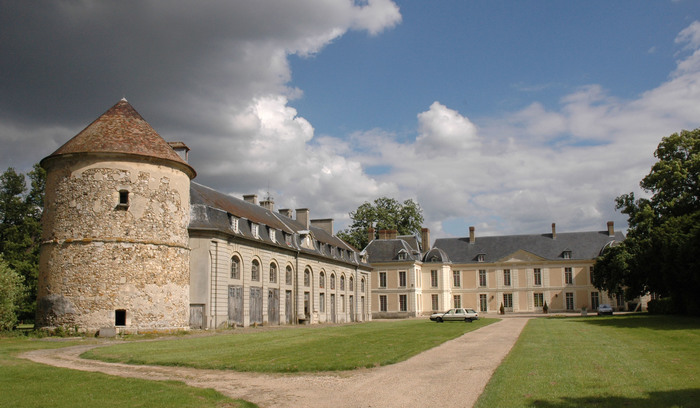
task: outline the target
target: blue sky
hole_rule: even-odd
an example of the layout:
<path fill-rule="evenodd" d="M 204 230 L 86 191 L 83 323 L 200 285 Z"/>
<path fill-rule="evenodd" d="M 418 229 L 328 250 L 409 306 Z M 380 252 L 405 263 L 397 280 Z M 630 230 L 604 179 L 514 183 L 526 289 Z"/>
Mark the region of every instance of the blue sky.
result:
<path fill-rule="evenodd" d="M 653 151 L 664 135 L 700 126 L 700 2 L 694 0 L 660 1 L 366 1 L 336 0 L 205 2 L 150 0 L 135 2 L 0 2 L 0 167 L 27 171 L 124 96 L 167 141 L 182 140 L 191 148 L 190 161 L 199 173 L 196 181 L 235 196 L 272 193 L 278 208 L 311 208 L 311 218 L 334 218 L 336 230 L 348 226 L 350 211 L 380 196 L 418 200 L 433 237 L 468 235 L 468 226 L 476 226 L 477 235 L 547 233 L 554 221 L 559 231 L 603 230 L 608 219 L 623 229 L 627 218 L 614 210 L 614 197 L 632 191 L 640 193 L 638 184 L 653 162 Z"/>

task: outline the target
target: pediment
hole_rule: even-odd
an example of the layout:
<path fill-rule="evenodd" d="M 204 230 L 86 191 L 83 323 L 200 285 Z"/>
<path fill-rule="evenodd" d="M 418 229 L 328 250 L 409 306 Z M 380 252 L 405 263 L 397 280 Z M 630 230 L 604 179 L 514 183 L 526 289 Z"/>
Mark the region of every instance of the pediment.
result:
<path fill-rule="evenodd" d="M 546 259 L 527 251 L 523 250 L 519 250 L 515 252 L 504 257 L 499 260 L 501 262 L 512 263 L 533 262 L 546 261 Z"/>

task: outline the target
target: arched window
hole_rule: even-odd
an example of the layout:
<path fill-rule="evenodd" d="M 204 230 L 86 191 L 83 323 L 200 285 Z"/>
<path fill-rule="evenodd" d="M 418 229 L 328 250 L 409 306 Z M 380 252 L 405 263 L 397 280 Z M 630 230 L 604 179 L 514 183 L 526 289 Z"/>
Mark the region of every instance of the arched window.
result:
<path fill-rule="evenodd" d="M 260 279 L 260 268 L 259 264 L 257 260 L 253 260 L 252 262 L 251 275 L 251 280 L 254 281 L 259 281 Z"/>
<path fill-rule="evenodd" d="M 286 268 L 285 283 L 288 285 L 292 285 L 292 270 L 291 266 L 287 266 Z"/>
<path fill-rule="evenodd" d="M 234 255 L 231 259 L 231 272 L 230 277 L 233 279 L 240 279 L 240 259 L 236 256 Z"/>
<path fill-rule="evenodd" d="M 330 279 L 330 289 L 333 290 L 335 289 L 335 275 L 333 274 L 331 274 Z"/>
<path fill-rule="evenodd" d="M 311 273 L 309 269 L 305 269 L 304 274 L 304 285 L 305 287 L 309 287 L 310 285 L 310 275 Z"/>
<path fill-rule="evenodd" d="M 350 291 L 354 291 L 354 278 L 351 276 L 349 279 L 349 289 Z"/>
<path fill-rule="evenodd" d="M 276 283 L 277 281 L 277 268 L 276 264 L 272 263 L 271 262 L 269 269 L 269 282 L 272 283 Z"/>
<path fill-rule="evenodd" d="M 319 279 L 319 288 L 324 288 L 325 286 L 325 276 L 324 272 L 320 272 Z"/>
<path fill-rule="evenodd" d="M 340 290 L 345 290 L 345 276 L 343 275 L 341 275 L 340 280 Z"/>
<path fill-rule="evenodd" d="M 361 292 L 364 293 L 365 291 L 365 281 L 363 277 L 361 280 Z"/>

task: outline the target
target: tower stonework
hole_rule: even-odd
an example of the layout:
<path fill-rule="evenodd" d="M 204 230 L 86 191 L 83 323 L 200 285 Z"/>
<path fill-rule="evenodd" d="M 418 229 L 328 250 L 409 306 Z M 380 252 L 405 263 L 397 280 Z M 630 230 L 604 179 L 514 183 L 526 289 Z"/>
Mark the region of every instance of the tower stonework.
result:
<path fill-rule="evenodd" d="M 190 181 L 196 173 L 153 129 L 124 98 L 115 105 L 55 152 L 40 162 L 47 172 L 36 320 L 38 327 L 67 326 L 92 331 L 105 327 L 115 327 L 125 332 L 178 330 L 189 328 L 190 252 L 188 230 L 190 207 Z"/>

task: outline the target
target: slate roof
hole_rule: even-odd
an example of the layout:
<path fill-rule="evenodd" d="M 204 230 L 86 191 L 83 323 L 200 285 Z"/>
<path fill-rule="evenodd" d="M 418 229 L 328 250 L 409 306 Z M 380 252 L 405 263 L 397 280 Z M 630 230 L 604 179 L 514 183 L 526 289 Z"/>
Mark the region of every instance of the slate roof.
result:
<path fill-rule="evenodd" d="M 608 236 L 608 231 L 562 233 L 557 233 L 554 240 L 551 234 L 495 236 L 487 237 L 476 237 L 475 242 L 470 245 L 468 237 L 460 238 L 444 238 L 436 240 L 434 246 L 445 251 L 453 263 L 478 263 L 478 254 L 484 254 L 484 263 L 497 262 L 520 250 L 526 251 L 546 260 L 564 260 L 564 251 L 571 251 L 571 260 L 586 260 L 595 259 L 605 247 L 613 242 L 620 242 L 624 240 L 624 235 L 620 232 L 615 232 L 613 237 Z"/>
<path fill-rule="evenodd" d="M 75 136 L 42 161 L 66 155 L 77 154 L 106 153 L 131 155 L 164 161 L 181 169 L 192 179 L 196 176 L 195 170 L 180 157 L 168 144 L 125 99 L 122 99 Z"/>
<path fill-rule="evenodd" d="M 403 239 L 396 238 L 398 239 L 376 239 L 371 241 L 364 250 L 368 255 L 368 260 L 370 264 L 375 263 L 394 261 L 400 262 L 413 261 L 421 261 L 421 256 L 420 252 L 415 250 Z M 399 252 L 403 250 L 407 255 L 405 260 L 399 260 Z"/>
<path fill-rule="evenodd" d="M 369 267 L 367 263 L 362 262 L 355 249 L 340 239 L 330 234 L 323 229 L 310 225 L 308 228 L 295 220 L 261 206 L 217 191 L 197 183 L 191 181 L 190 188 L 191 211 L 189 229 L 194 230 L 216 231 L 250 240 L 257 240 L 268 245 L 289 249 L 330 259 L 341 262 Z M 301 246 L 302 235 L 310 233 L 314 241 L 314 249 Z M 229 215 L 239 218 L 237 233 L 232 230 Z M 259 238 L 254 238 L 251 229 L 251 222 L 259 225 Z M 279 231 L 274 242 L 270 236 L 270 228 Z M 283 233 L 290 235 L 290 242 L 286 241 Z"/>

